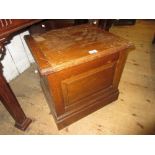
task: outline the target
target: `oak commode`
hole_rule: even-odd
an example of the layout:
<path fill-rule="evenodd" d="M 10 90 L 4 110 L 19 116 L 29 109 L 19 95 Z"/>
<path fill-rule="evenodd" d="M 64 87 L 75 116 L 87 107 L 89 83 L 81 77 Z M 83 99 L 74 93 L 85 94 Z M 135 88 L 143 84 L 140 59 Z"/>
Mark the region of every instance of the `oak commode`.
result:
<path fill-rule="evenodd" d="M 121 38 L 103 30 L 94 25 L 88 24 L 82 24 L 84 25 L 75 26 L 53 30 L 39 35 L 26 36 L 25 39 L 34 57 L 37 64 L 40 75 L 41 83 L 42 88 L 45 95 L 54 118 L 59 129 L 61 129 L 66 126 L 74 122 L 100 108 L 111 102 L 115 101 L 118 97 L 119 93 L 118 86 L 125 63 L 128 53 L 133 47 L 133 44 L 124 39 Z"/>

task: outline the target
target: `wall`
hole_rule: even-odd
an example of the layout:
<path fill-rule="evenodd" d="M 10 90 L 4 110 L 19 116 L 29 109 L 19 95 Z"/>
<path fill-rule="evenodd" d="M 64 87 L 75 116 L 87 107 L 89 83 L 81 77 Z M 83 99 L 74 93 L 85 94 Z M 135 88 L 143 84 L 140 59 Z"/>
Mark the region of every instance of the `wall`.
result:
<path fill-rule="evenodd" d="M 31 63 L 35 62 L 29 50 L 23 37 L 29 33 L 30 32 L 26 31 L 19 34 L 14 37 L 13 38 L 10 43 L 6 46 L 6 54 L 2 63 L 4 67 L 3 69 L 3 73 L 8 82 L 15 78 L 23 72 L 28 68 L 30 67 Z"/>

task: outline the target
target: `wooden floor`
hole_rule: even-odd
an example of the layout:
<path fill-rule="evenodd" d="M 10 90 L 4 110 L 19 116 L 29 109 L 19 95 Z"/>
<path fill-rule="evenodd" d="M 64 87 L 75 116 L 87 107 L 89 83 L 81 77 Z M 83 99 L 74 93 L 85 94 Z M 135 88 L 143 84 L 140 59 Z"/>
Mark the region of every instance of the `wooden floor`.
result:
<path fill-rule="evenodd" d="M 155 32 L 155 21 L 143 20 L 138 20 L 135 26 L 118 26 L 112 27 L 111 32 L 123 37 L 131 41 L 135 44 L 136 48 L 134 51 L 130 52 L 123 74 L 119 87 L 120 91 L 120 95 L 118 100 L 108 105 L 71 125 L 67 127 L 62 130 L 58 131 L 56 125 L 48 107 L 40 86 L 38 74 L 33 73 L 36 67 L 37 66 L 33 65 L 30 68 L 17 78 L 10 83 L 22 107 L 27 115 L 28 116 L 33 119 L 33 122 L 25 132 L 20 131 L 14 127 L 14 121 L 5 109 L 1 103 L 0 106 L 0 134 L 155 134 L 155 45 L 151 44 L 154 32 Z"/>

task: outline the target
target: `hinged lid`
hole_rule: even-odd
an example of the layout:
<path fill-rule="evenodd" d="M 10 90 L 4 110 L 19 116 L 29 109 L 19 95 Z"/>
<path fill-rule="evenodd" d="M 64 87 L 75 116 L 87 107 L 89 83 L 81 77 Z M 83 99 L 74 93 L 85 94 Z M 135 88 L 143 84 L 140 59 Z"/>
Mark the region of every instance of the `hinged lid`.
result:
<path fill-rule="evenodd" d="M 26 37 L 26 41 L 39 67 L 41 74 L 45 74 L 62 70 L 62 69 L 70 67 L 86 62 L 93 60 L 97 58 L 117 52 L 134 46 L 132 44 L 126 40 L 100 29 L 93 25 L 87 24 L 85 25 L 75 26 L 61 29 L 53 30 L 50 31 L 40 35 L 28 36 Z"/>

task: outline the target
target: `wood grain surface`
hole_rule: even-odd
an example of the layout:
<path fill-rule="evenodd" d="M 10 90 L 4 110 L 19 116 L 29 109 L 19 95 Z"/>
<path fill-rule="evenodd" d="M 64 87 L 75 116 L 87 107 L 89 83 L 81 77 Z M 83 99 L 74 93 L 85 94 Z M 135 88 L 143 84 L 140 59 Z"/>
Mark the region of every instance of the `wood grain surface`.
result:
<path fill-rule="evenodd" d="M 122 51 L 127 48 L 132 48 L 133 44 L 130 42 L 103 30 L 93 25 L 88 24 L 84 24 L 82 25 L 64 28 L 63 29 L 53 30 L 40 35 L 35 35 L 31 37 L 29 36 L 26 37 L 26 40 L 31 50 L 31 51 L 39 65 L 40 71 L 43 74 L 47 74 L 47 73 L 59 71 L 66 68 L 83 63 L 93 60 L 100 57 L 114 53 L 120 51 Z M 98 52 L 94 54 L 92 54 L 88 52 L 92 50 L 96 50 Z"/>

